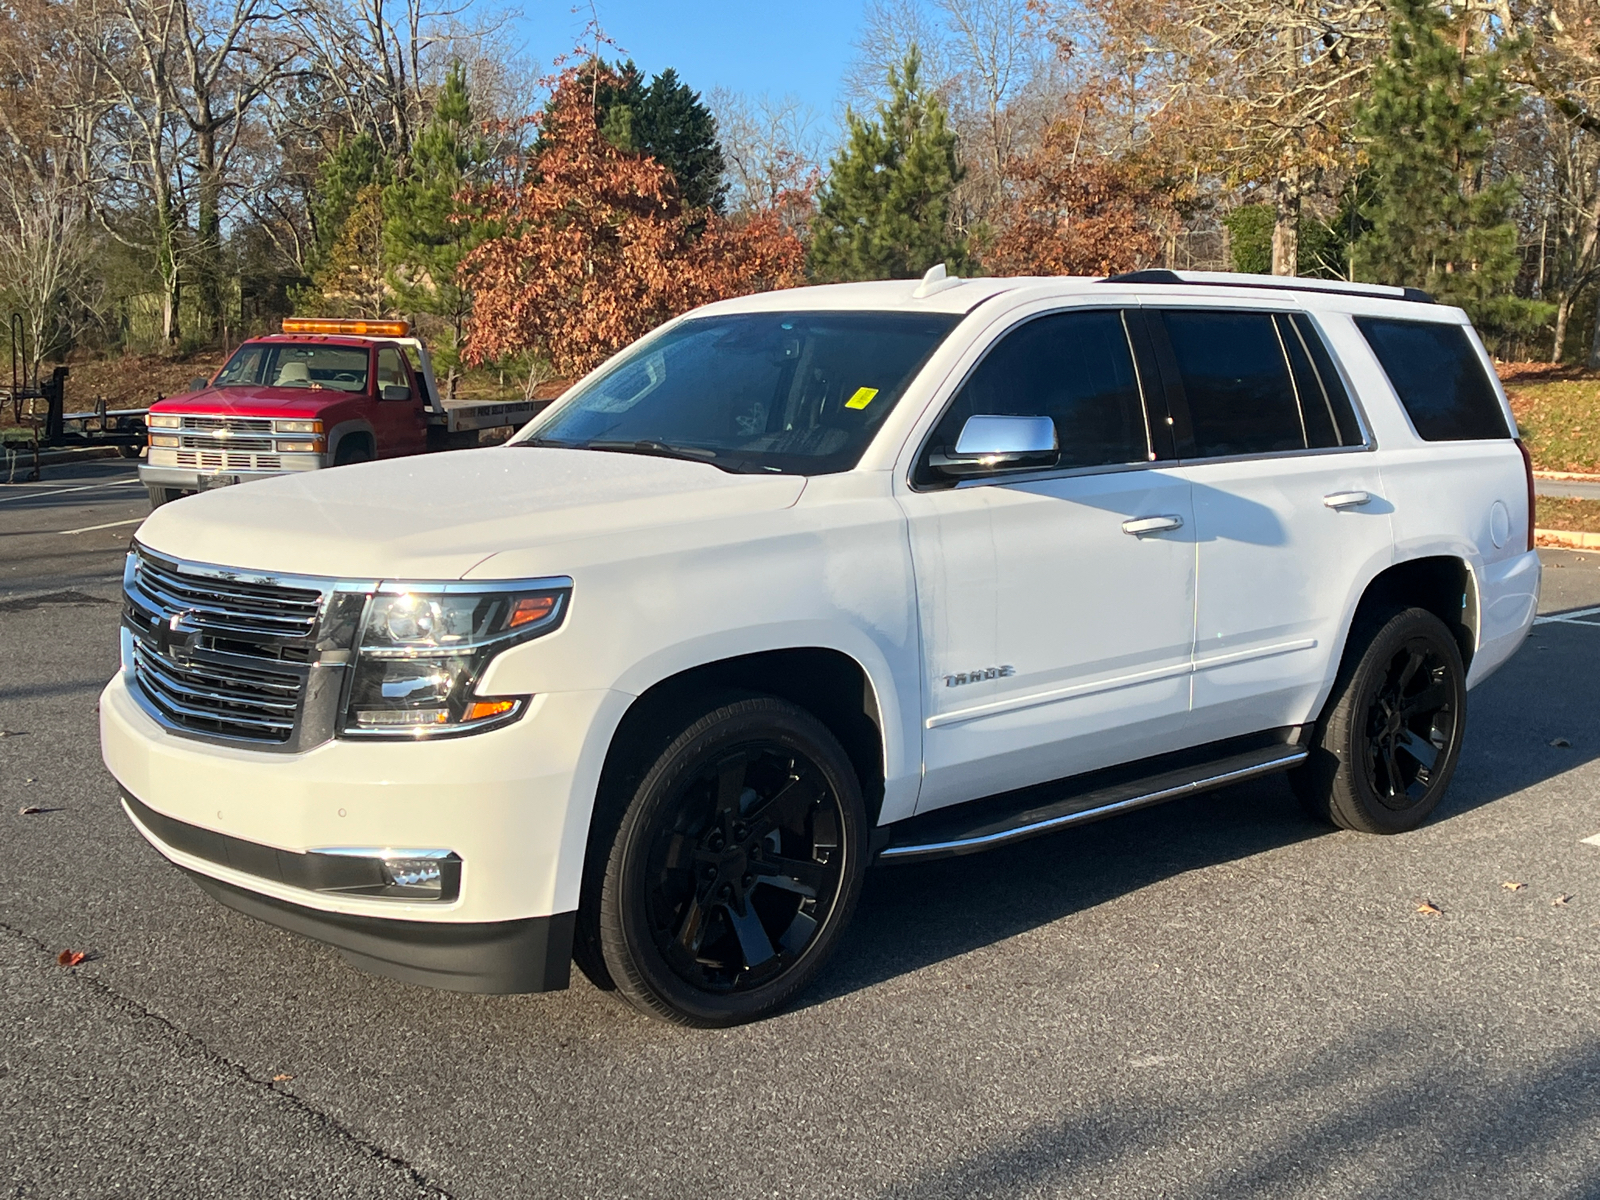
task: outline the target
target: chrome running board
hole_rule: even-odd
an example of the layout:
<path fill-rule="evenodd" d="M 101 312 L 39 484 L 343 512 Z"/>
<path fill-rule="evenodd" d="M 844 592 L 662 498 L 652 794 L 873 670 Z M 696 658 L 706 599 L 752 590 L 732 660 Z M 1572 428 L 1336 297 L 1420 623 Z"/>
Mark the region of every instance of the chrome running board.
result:
<path fill-rule="evenodd" d="M 878 854 L 879 861 L 904 863 L 979 852 L 1131 810 L 1195 794 L 1291 768 L 1304 761 L 1309 752 L 1296 741 L 1279 740 L 1272 744 L 1132 778 L 1102 782 L 1111 772 L 1098 772 L 1078 779 L 941 809 L 892 826 L 888 843 Z M 1047 789 L 1057 794 L 1049 801 L 1041 794 Z"/>

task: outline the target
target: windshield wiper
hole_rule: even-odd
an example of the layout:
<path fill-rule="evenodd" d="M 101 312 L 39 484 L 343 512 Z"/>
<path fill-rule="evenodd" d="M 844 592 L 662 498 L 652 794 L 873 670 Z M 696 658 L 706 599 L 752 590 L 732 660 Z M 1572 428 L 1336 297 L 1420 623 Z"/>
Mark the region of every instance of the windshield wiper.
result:
<path fill-rule="evenodd" d="M 573 449 L 632 454 L 669 458 L 711 465 L 727 473 L 744 474 L 755 473 L 756 469 L 748 458 L 734 457 L 705 448 L 680 447 L 649 439 L 623 440 L 598 440 L 583 442 L 567 442 L 554 439 L 533 437 L 514 444 L 524 446 Z"/>

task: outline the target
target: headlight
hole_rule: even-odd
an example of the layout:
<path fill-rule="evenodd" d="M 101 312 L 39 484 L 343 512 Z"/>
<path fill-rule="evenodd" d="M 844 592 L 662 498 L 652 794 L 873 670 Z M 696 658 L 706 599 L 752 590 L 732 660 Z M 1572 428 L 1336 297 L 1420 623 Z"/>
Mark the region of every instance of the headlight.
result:
<path fill-rule="evenodd" d="M 179 447 L 181 438 L 173 434 L 150 434 L 148 438 L 149 445 L 153 447 Z"/>
<path fill-rule="evenodd" d="M 564 620 L 572 581 L 561 579 L 502 585 L 387 586 L 368 604 L 342 729 L 345 737 L 421 737 L 486 729 L 514 721 L 525 708 L 528 697 L 477 697 L 473 691 L 491 659 L 509 647 L 553 631 Z"/>
<path fill-rule="evenodd" d="M 317 452 L 323 451 L 325 447 L 324 439 L 318 438 L 310 440 L 277 440 L 276 449 L 278 453 Z"/>
<path fill-rule="evenodd" d="M 274 432 L 281 434 L 321 434 L 324 426 L 320 420 L 274 420 L 273 425 Z"/>
<path fill-rule="evenodd" d="M 176 429 L 180 427 L 181 421 L 180 416 L 173 414 L 152 414 L 146 415 L 146 422 L 147 428 Z"/>

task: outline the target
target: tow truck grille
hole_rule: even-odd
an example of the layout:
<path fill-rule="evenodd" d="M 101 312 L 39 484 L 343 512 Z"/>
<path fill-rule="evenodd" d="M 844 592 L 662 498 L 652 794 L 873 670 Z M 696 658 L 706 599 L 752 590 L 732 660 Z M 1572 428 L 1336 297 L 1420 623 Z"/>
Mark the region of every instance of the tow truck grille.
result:
<path fill-rule="evenodd" d="M 273 421 L 269 418 L 258 418 L 190 415 L 184 414 L 182 418 L 181 431 L 186 432 L 224 432 L 232 434 L 245 434 L 270 435 L 273 431 Z"/>
<path fill-rule="evenodd" d="M 365 595 L 336 593 L 332 581 L 281 578 L 170 560 L 136 545 L 124 575 L 124 663 L 137 697 L 151 716 L 175 732 L 278 749 L 300 749 L 330 737 L 344 667 L 319 663 L 323 649 L 350 644 Z"/>

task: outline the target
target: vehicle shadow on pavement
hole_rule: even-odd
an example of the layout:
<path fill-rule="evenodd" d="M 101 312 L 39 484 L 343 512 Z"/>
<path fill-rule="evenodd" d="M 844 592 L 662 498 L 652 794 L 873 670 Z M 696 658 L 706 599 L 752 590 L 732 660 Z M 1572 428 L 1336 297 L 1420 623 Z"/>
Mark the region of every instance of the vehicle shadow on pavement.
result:
<path fill-rule="evenodd" d="M 1284 777 L 1278 776 L 1114 818 L 982 854 L 915 865 L 875 867 L 868 876 L 857 913 L 833 964 L 799 1003 L 808 1007 L 988 946 L 1192 870 L 1226 863 L 1334 832 L 1303 814 Z M 1431 824 L 1447 821 L 1588 763 L 1600 752 L 1600 630 L 1551 623 L 1536 627 L 1522 651 L 1470 696 L 1467 737 L 1456 775 Z"/>
<path fill-rule="evenodd" d="M 1476 1054 L 1460 1054 L 1447 1061 L 1417 1051 L 1421 1030 L 1396 1023 L 1331 1040 L 1312 1050 L 1262 1053 L 1272 1066 L 1212 1092 L 1197 1106 L 1194 1094 L 1161 1087 L 1165 1071 L 1182 1071 L 1181 1053 L 1110 1098 L 1089 1093 L 1067 1099 L 1068 1113 L 967 1157 L 878 1192 L 879 1198 L 1117 1194 L 1117 1180 L 1156 1167 L 1164 1179 L 1161 1195 L 1186 1200 L 1361 1194 L 1404 1197 L 1527 1194 L 1534 1179 L 1541 1195 L 1595 1195 L 1600 1182 L 1597 1148 L 1588 1134 L 1600 1112 L 1600 1094 L 1592 1085 L 1600 1069 L 1600 1043 L 1591 1037 L 1536 1066 L 1488 1069 Z M 1243 1154 L 1197 1155 L 1195 1147 L 1214 1144 L 1231 1129 L 1242 1136 L 1227 1143 Z"/>

